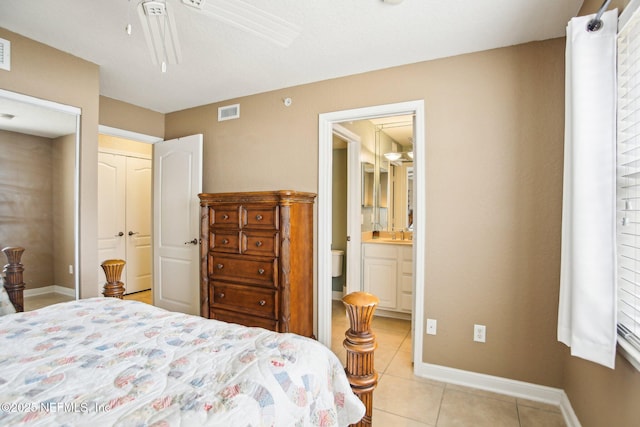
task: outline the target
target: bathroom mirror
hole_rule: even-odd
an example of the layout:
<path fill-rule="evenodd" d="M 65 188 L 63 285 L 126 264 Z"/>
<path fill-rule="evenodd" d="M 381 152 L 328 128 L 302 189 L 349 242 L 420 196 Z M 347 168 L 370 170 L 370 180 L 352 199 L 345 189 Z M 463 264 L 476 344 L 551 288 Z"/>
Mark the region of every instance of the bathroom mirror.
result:
<path fill-rule="evenodd" d="M 342 123 L 344 127 L 360 137 L 361 190 L 361 206 L 362 222 L 361 231 L 366 232 L 377 230 L 381 231 L 404 230 L 409 229 L 409 207 L 413 205 L 407 189 L 412 186 L 407 177 L 408 171 L 413 165 L 412 153 L 413 149 L 413 116 L 408 115 L 386 117 Z M 388 153 L 395 153 L 396 157 L 391 159 L 387 158 Z"/>
<path fill-rule="evenodd" d="M 25 266 L 24 278 L 26 285 L 25 296 L 57 294 L 69 299 L 78 298 L 77 249 L 78 199 L 78 157 L 80 109 L 0 89 L 0 185 L 0 245 L 25 247 L 22 261 Z M 25 301 L 25 310 L 38 307 L 28 307 Z"/>

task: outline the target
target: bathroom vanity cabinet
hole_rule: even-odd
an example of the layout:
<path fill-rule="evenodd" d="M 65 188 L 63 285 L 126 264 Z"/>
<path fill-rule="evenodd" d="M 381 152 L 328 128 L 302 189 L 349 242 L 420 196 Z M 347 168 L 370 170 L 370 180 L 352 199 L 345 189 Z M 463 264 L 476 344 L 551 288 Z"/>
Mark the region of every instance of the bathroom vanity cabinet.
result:
<path fill-rule="evenodd" d="M 257 326 L 280 332 L 291 332 L 306 336 L 313 336 L 313 206 L 315 194 L 290 191 L 201 194 L 201 254 L 200 295 L 202 316 L 251 326 Z"/>
<path fill-rule="evenodd" d="M 398 243 L 362 243 L 363 254 L 362 263 L 363 271 L 364 291 L 378 296 L 380 300 L 379 309 L 402 313 L 411 313 L 413 304 L 413 245 Z"/>

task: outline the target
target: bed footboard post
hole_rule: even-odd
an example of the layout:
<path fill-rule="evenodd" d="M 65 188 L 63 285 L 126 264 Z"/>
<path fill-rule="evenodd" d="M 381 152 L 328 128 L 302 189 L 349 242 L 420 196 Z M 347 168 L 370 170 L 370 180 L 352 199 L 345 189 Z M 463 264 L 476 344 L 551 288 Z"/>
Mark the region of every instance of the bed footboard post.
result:
<path fill-rule="evenodd" d="M 111 259 L 103 262 L 101 265 L 104 271 L 107 281 L 104 286 L 103 296 L 108 297 L 113 297 L 122 299 L 125 291 L 124 283 L 120 281 L 122 272 L 126 261 L 118 259 Z"/>
<path fill-rule="evenodd" d="M 23 275 L 24 269 L 21 260 L 22 255 L 25 249 L 21 247 L 7 247 L 1 250 L 6 254 L 8 262 L 4 267 L 3 272 L 5 275 L 6 280 L 4 286 L 9 296 L 10 300 L 14 306 L 17 312 L 24 312 L 24 294 L 25 284 L 23 280 Z"/>
<path fill-rule="evenodd" d="M 346 332 L 343 344 L 347 353 L 346 373 L 352 389 L 365 405 L 366 409 L 365 416 L 355 426 L 372 426 L 373 392 L 377 385 L 378 375 L 374 368 L 374 352 L 377 346 L 377 342 L 371 328 L 371 322 L 379 299 L 374 295 L 363 292 L 354 292 L 345 296 L 342 300 L 345 305 L 351 328 Z"/>

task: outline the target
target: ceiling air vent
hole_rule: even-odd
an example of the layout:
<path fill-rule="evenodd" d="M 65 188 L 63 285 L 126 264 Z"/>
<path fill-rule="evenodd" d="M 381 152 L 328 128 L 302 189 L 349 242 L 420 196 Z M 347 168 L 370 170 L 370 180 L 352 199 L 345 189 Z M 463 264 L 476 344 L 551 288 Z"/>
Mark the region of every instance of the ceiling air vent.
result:
<path fill-rule="evenodd" d="M 0 68 L 9 71 L 10 69 L 10 41 L 0 38 Z"/>
<path fill-rule="evenodd" d="M 218 121 L 223 121 L 227 120 L 236 119 L 240 117 L 240 105 L 238 104 L 231 105 L 218 108 Z"/>

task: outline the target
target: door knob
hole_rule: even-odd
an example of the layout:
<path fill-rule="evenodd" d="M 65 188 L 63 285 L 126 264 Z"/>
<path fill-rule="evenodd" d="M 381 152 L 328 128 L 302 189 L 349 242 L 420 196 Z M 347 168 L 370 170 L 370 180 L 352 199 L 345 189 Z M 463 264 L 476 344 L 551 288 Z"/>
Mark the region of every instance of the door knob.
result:
<path fill-rule="evenodd" d="M 197 238 L 194 238 L 193 240 L 185 242 L 184 244 L 187 245 L 191 244 L 193 245 L 197 245 L 198 243 L 198 242 Z"/>
<path fill-rule="evenodd" d="M 136 234 L 139 234 L 139 232 L 137 232 L 129 231 L 128 234 L 130 236 L 132 236 Z"/>
<path fill-rule="evenodd" d="M 121 231 L 116 235 L 114 236 L 116 237 L 122 237 L 124 234 L 125 233 Z"/>

